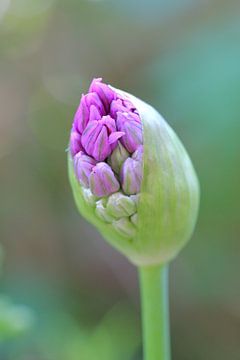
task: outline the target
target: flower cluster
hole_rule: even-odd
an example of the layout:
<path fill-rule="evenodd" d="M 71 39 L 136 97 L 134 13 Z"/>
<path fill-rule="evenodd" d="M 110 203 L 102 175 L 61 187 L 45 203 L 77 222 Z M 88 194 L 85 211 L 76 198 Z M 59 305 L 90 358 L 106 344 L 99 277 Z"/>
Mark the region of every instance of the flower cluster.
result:
<path fill-rule="evenodd" d="M 82 96 L 79 106 L 74 117 L 70 138 L 70 151 L 73 161 L 75 175 L 82 187 L 84 199 L 95 208 L 96 215 L 106 222 L 112 224 L 117 231 L 130 237 L 135 235 L 137 223 L 137 207 L 142 178 L 143 135 L 141 121 L 137 110 L 128 98 L 114 90 L 100 79 L 93 79 L 87 94 Z"/>

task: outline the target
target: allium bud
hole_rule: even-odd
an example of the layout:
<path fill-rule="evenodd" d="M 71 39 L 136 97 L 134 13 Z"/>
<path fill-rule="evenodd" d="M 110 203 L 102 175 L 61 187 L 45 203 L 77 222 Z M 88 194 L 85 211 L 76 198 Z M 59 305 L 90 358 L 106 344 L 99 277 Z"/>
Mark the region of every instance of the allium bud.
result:
<path fill-rule="evenodd" d="M 89 177 L 93 169 L 96 164 L 96 160 L 85 154 L 81 151 L 74 156 L 74 168 L 76 176 L 81 184 L 86 187 L 89 187 Z"/>
<path fill-rule="evenodd" d="M 93 194 L 89 188 L 86 188 L 82 186 L 82 195 L 84 200 L 84 204 L 88 205 L 92 207 L 94 207 L 96 204 L 97 200 L 98 200 L 96 196 L 94 195 Z"/>
<path fill-rule="evenodd" d="M 101 199 L 96 202 L 96 211 L 95 209 L 96 214 L 101 220 L 106 222 L 107 223 L 112 223 L 115 219 L 114 217 L 110 215 L 106 208 L 106 202 L 105 198 L 103 199 Z"/>
<path fill-rule="evenodd" d="M 110 113 L 111 117 L 115 119 L 117 118 L 117 114 L 118 112 L 121 113 L 127 112 L 129 111 L 127 107 L 125 105 L 124 107 L 123 101 L 122 101 L 119 99 L 112 101 L 110 107 Z"/>
<path fill-rule="evenodd" d="M 135 160 L 132 158 L 127 158 L 123 164 L 121 170 L 121 172 L 120 177 L 123 190 L 126 194 L 131 195 L 136 194 L 140 192 L 140 190 L 142 179 L 142 162 L 140 161 Z"/>
<path fill-rule="evenodd" d="M 81 134 L 82 134 L 87 125 L 90 120 L 97 120 L 101 119 L 102 116 L 105 115 L 105 110 L 103 105 L 97 94 L 93 92 L 94 93 L 89 93 L 86 95 L 82 95 L 81 101 L 74 118 L 74 125 L 77 130 Z"/>
<path fill-rule="evenodd" d="M 142 128 L 142 124 L 136 119 L 137 115 L 132 113 L 124 112 L 125 113 L 118 112 L 117 115 L 117 122 L 116 120 L 118 130 L 124 132 L 124 134 L 121 139 L 121 142 L 126 149 L 131 153 L 132 153 L 136 150 L 139 145 L 143 144 Z"/>
<path fill-rule="evenodd" d="M 109 157 L 108 159 L 108 163 L 114 171 L 115 173 L 119 174 L 123 163 L 129 156 L 129 154 L 128 152 L 120 142 L 119 140 L 117 147 L 113 150 L 113 151 Z"/>
<path fill-rule="evenodd" d="M 113 226 L 117 232 L 119 232 L 120 235 L 127 238 L 131 238 L 135 237 L 137 232 L 135 227 L 128 218 L 124 217 L 120 219 L 113 222 Z"/>
<path fill-rule="evenodd" d="M 93 194 L 98 197 L 103 197 L 108 196 L 113 193 L 119 190 L 120 186 L 112 170 L 109 165 L 104 162 L 100 162 L 94 167 L 93 168 L 89 178 L 89 182 L 90 188 Z"/>
<path fill-rule="evenodd" d="M 83 96 L 76 114 L 70 138 L 69 167 L 70 179 L 74 195 L 79 211 L 102 233 L 106 240 L 124 254 L 135 264 L 140 266 L 161 264 L 173 259 L 190 237 L 196 221 L 199 199 L 199 187 L 197 178 L 189 156 L 175 133 L 157 111 L 149 105 L 133 96 L 103 83 L 101 79 L 94 79 L 90 87 L 89 94 Z"/>
<path fill-rule="evenodd" d="M 109 214 L 111 214 L 113 217 L 118 218 L 127 217 L 133 215 L 137 210 L 137 208 L 135 202 L 128 196 L 121 194 L 123 193 L 117 192 L 119 193 L 115 193 L 109 197 L 106 208 Z"/>
<path fill-rule="evenodd" d="M 93 80 L 88 91 L 96 93 L 102 102 L 102 103 L 104 106 L 106 111 L 108 111 L 110 107 L 111 102 L 116 98 L 116 93 L 107 85 L 103 83 L 101 78 L 96 78 L 98 79 L 93 79 Z"/>
<path fill-rule="evenodd" d="M 101 120 L 94 120 L 89 122 L 84 131 L 81 138 L 81 143 L 87 154 L 91 155 L 94 158 L 99 161 L 103 161 L 111 154 L 112 150 L 116 145 L 117 140 L 122 137 L 125 133 L 118 131 L 116 131 L 116 127 L 114 119 L 109 116 L 103 116 Z"/>
<path fill-rule="evenodd" d="M 71 132 L 70 139 L 70 151 L 72 156 L 75 156 L 81 149 L 82 151 L 81 138 L 81 137 L 79 133 L 73 129 Z"/>

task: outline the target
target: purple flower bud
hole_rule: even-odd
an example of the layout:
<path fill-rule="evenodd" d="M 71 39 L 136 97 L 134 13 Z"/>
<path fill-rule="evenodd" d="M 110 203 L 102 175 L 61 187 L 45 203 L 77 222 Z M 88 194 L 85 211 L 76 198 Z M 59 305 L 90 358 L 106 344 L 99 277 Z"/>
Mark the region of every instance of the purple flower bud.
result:
<path fill-rule="evenodd" d="M 133 112 L 137 111 L 133 104 L 129 101 L 129 100 L 125 99 L 123 101 L 124 108 L 125 107 L 130 111 L 135 111 Z"/>
<path fill-rule="evenodd" d="M 140 120 L 140 118 L 138 122 L 137 118 L 139 118 L 138 115 L 133 113 L 123 113 L 119 112 L 118 114 L 117 112 L 117 122 L 116 120 L 118 130 L 123 132 L 126 134 L 121 138 L 121 142 L 130 153 L 133 153 L 137 148 L 137 147 L 143 143 L 142 130 L 142 126 Z"/>
<path fill-rule="evenodd" d="M 105 111 L 103 104 L 100 99 L 98 95 L 92 92 L 85 95 L 82 95 L 81 101 L 74 118 L 74 125 L 78 132 L 79 131 L 81 135 L 89 122 L 89 120 L 96 120 L 101 119 L 102 116 L 106 114 Z"/>
<path fill-rule="evenodd" d="M 136 111 L 136 108 L 126 95 L 124 95 L 117 93 L 117 100 L 121 100 L 123 106 L 128 110 L 134 112 Z"/>
<path fill-rule="evenodd" d="M 92 192 L 95 196 L 102 197 L 107 196 L 119 190 L 120 186 L 111 168 L 107 163 L 101 162 L 100 161 L 92 170 L 89 180 L 90 188 Z"/>
<path fill-rule="evenodd" d="M 109 109 L 110 104 L 116 97 L 116 93 L 106 84 L 102 83 L 102 79 L 100 78 L 96 78 L 98 79 L 93 79 L 89 89 L 89 92 L 96 92 L 99 97 L 104 105 L 106 111 L 110 110 Z"/>
<path fill-rule="evenodd" d="M 113 149 L 117 146 L 117 140 L 124 135 L 124 133 L 116 130 L 116 125 L 114 120 L 109 116 L 104 116 L 101 120 L 97 121 L 95 120 L 89 122 L 82 135 L 81 141 L 84 148 L 88 155 L 92 156 L 95 160 L 101 161 L 105 160 L 111 153 Z"/>
<path fill-rule="evenodd" d="M 134 160 L 133 158 L 128 158 L 123 164 L 120 175 L 121 182 L 122 188 L 125 193 L 126 194 L 131 195 L 136 194 L 140 192 L 141 183 L 142 179 L 142 165 L 141 161 Z"/>
<path fill-rule="evenodd" d="M 80 151 L 82 150 L 81 140 L 81 136 L 78 132 L 74 130 L 74 127 L 70 135 L 70 150 L 72 157 Z"/>
<path fill-rule="evenodd" d="M 99 120 L 103 117 L 102 116 L 99 110 L 95 105 L 91 105 L 90 107 L 89 116 L 89 121 L 98 120 Z"/>
<path fill-rule="evenodd" d="M 96 161 L 92 158 L 90 156 L 86 155 L 81 151 L 75 155 L 74 160 L 74 167 L 75 173 L 77 178 L 81 184 L 82 185 L 88 188 L 89 186 L 89 177 L 91 173 L 93 168 L 96 164 Z"/>
<path fill-rule="evenodd" d="M 120 112 L 128 112 L 128 108 L 124 106 L 122 101 L 119 99 L 115 100 L 114 99 L 111 103 L 110 108 L 110 114 L 112 118 L 117 118 L 117 113 Z"/>

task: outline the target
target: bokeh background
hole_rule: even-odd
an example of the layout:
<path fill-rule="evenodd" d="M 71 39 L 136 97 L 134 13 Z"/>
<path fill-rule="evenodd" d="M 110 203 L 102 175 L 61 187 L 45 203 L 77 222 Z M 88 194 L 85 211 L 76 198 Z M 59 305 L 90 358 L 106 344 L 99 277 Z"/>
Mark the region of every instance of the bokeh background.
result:
<path fill-rule="evenodd" d="M 170 274 L 170 291 L 172 350 L 173 360 L 240 360 L 240 219 L 239 215 L 240 153 L 240 7 L 239 0 L 188 0 L 180 1 L 146 0 L 99 1 L 75 0 L 0 0 L 0 235 L 2 250 L 1 263 L 0 330 L 0 360 L 142 360 L 138 283 L 136 271 L 128 261 L 105 243 L 97 232 L 79 216 L 75 207 L 67 177 L 66 152 L 71 121 L 82 92 L 86 91 L 92 78 L 101 76 L 107 82 L 133 93 L 154 105 L 177 132 L 191 155 L 200 180 L 202 194 L 199 220 L 192 240 L 172 264 Z"/>

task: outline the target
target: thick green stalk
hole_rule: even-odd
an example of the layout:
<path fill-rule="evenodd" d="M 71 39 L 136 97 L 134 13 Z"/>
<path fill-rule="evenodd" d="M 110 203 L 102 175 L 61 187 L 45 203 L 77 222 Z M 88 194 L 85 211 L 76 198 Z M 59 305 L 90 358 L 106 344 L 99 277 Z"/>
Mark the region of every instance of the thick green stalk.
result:
<path fill-rule="evenodd" d="M 168 270 L 166 266 L 150 266 L 139 268 L 140 281 L 142 308 L 143 345 L 144 351 L 144 360 L 170 360 L 170 348 L 169 325 L 168 293 Z"/>

